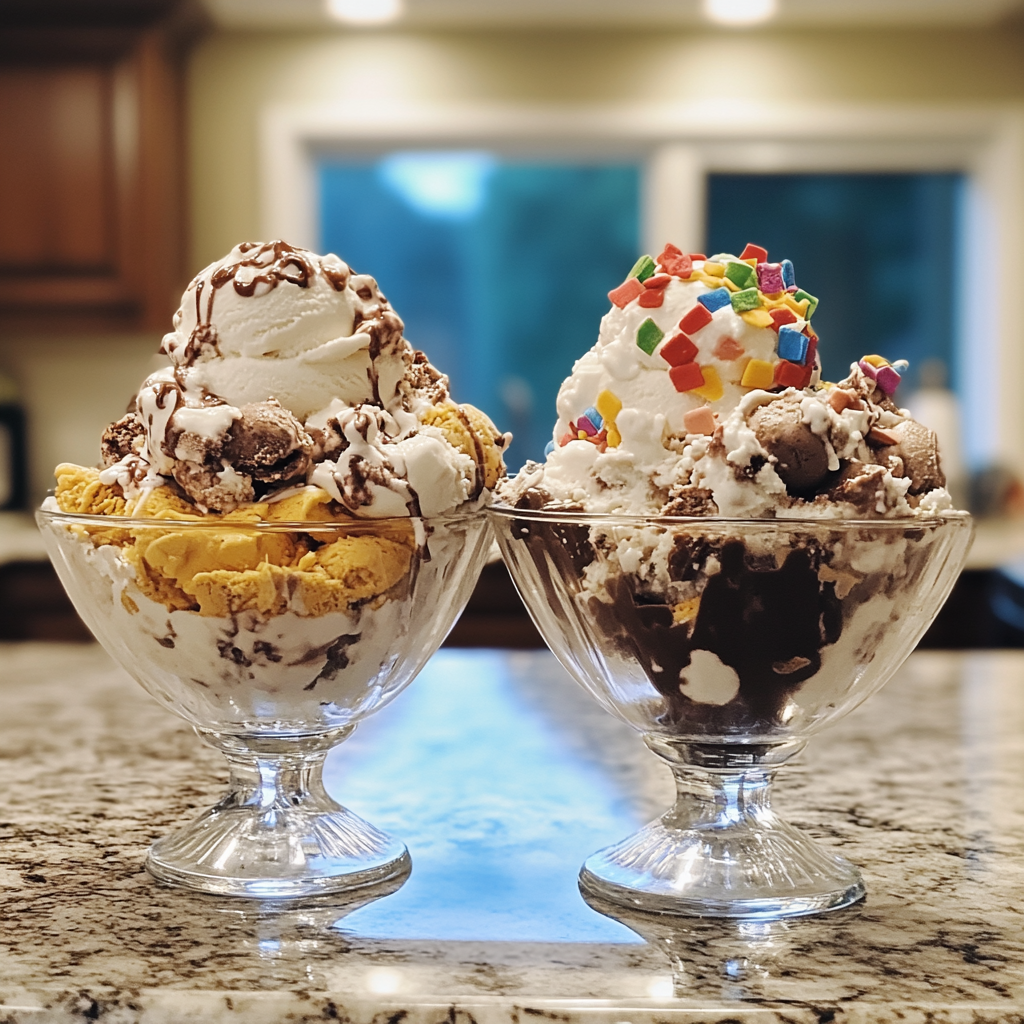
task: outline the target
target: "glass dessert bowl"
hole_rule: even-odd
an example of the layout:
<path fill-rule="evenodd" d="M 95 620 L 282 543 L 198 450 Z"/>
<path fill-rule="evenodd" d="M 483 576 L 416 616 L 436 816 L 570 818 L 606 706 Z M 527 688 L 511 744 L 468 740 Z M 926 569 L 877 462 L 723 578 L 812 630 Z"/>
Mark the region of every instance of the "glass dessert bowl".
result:
<path fill-rule="evenodd" d="M 315 522 L 234 522 L 85 515 L 43 510 L 36 515 L 52 561 L 79 614 L 108 653 L 159 702 L 192 724 L 202 739 L 223 752 L 230 765 L 230 787 L 222 800 L 182 829 L 157 841 L 150 850 L 146 866 L 157 878 L 211 893 L 267 898 L 307 895 L 372 886 L 407 874 L 411 861 L 404 845 L 335 802 L 322 787 L 322 766 L 329 749 L 351 734 L 358 722 L 389 702 L 409 684 L 443 640 L 468 601 L 488 550 L 487 516 L 478 512 L 437 517 Z"/>
<path fill-rule="evenodd" d="M 541 634 L 564 667 L 602 706 L 638 730 L 651 750 L 667 762 L 675 778 L 678 796 L 673 808 L 635 834 L 589 858 L 582 867 L 580 885 L 585 894 L 651 912 L 730 917 L 778 917 L 841 908 L 865 896 L 865 886 L 857 868 L 781 819 L 771 807 L 774 774 L 819 730 L 853 709 L 885 683 L 907 657 L 939 611 L 964 563 L 974 533 L 971 518 L 963 513 L 882 520 L 670 518 L 541 511 L 495 506 L 489 512 L 514 582 Z"/>

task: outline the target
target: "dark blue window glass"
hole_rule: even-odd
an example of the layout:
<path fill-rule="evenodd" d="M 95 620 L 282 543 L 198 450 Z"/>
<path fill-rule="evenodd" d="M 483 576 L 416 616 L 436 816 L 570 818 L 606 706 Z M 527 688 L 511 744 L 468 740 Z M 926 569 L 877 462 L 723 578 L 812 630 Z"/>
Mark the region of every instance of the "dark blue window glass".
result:
<path fill-rule="evenodd" d="M 368 163 L 323 156 L 318 166 L 321 203 L 321 244 L 360 271 L 374 275 L 406 325 L 406 337 L 450 377 L 454 398 L 483 408 L 501 428 L 515 433 L 510 470 L 530 458 L 540 459 L 554 423 L 556 391 L 578 357 L 596 341 L 599 322 L 609 306 L 606 293 L 620 283 L 638 251 L 640 171 L 638 165 L 503 161 L 483 152 L 399 153 Z"/>
<path fill-rule="evenodd" d="M 941 359 L 948 369 L 954 370 L 956 228 L 962 183 L 961 175 L 947 173 L 873 174 L 715 174 L 709 179 L 708 252 L 738 252 L 748 240 L 767 247 L 770 259 L 790 258 L 795 264 L 797 284 L 822 300 L 813 323 L 822 340 L 824 378 L 836 381 L 846 375 L 849 364 L 865 354 L 877 353 L 892 361 L 903 358 L 911 361 L 907 392 L 917 383 L 917 372 L 927 359 Z"/>

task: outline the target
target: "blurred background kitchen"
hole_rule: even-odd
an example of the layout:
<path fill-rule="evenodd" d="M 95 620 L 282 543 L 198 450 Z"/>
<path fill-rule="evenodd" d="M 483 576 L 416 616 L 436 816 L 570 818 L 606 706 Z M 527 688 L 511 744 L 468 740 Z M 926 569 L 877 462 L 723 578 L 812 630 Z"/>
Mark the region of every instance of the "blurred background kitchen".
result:
<path fill-rule="evenodd" d="M 340 256 L 376 277 L 407 324 L 407 336 L 450 374 L 456 399 L 480 405 L 516 437 L 510 463 L 541 457 L 554 417 L 554 393 L 575 358 L 593 343 L 607 298 L 641 251 L 657 252 L 668 239 L 691 251 L 739 251 L 748 240 L 795 261 L 802 285 L 819 298 L 826 378 L 839 379 L 852 359 L 873 352 L 912 363 L 898 399 L 940 434 L 951 491 L 983 519 L 970 567 L 925 643 L 933 647 L 1024 645 L 1024 303 L 1024 2 L 1018 0 L 440 0 L 0 0 L 0 574 L 0 638 L 86 638 L 41 551 L 28 511 L 46 494 L 57 462 L 95 463 L 103 427 L 121 414 L 142 377 L 162 363 L 156 349 L 189 277 L 243 239 L 278 237 Z M 451 642 L 513 646 L 540 644 L 500 566 L 491 566 Z"/>

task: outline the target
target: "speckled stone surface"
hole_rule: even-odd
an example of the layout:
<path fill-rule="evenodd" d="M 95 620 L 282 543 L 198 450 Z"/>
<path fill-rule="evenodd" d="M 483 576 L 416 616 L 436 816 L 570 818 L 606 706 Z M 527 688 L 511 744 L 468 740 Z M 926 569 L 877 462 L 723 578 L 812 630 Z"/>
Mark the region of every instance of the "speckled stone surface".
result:
<path fill-rule="evenodd" d="M 331 756 L 328 787 L 355 810 L 405 839 L 414 857 L 414 873 L 400 890 L 357 908 L 332 899 L 281 907 L 197 896 L 157 885 L 142 869 L 146 844 L 216 798 L 225 776 L 219 756 L 152 701 L 94 646 L 10 645 L 0 648 L 0 785 L 0 1021 L 295 1022 L 339 1019 L 357 1024 L 524 1024 L 528 1021 L 678 1022 L 1021 1022 L 1024 1009 L 1024 654 L 916 655 L 884 691 L 815 741 L 779 782 L 779 809 L 861 866 L 870 891 L 867 902 L 837 914 L 776 924 L 629 920 L 630 929 L 586 907 L 575 890 L 581 859 L 663 809 L 672 795 L 666 772 L 634 735 L 580 693 L 547 652 L 442 651 L 413 686 Z"/>

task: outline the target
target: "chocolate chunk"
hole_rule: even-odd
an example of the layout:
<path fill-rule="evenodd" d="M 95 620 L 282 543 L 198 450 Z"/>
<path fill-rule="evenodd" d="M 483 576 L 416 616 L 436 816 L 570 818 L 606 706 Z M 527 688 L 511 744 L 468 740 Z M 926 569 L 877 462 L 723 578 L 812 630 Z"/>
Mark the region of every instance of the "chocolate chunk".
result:
<path fill-rule="evenodd" d="M 813 491 L 828 475 L 828 454 L 825 441 L 817 435 L 802 420 L 803 414 L 799 403 L 782 400 L 778 400 L 758 407 L 750 416 L 749 423 L 762 447 L 776 460 L 775 470 L 791 496 L 799 496 Z"/>
<path fill-rule="evenodd" d="M 879 501 L 885 504 L 885 487 L 884 482 L 886 467 L 852 460 L 841 468 L 839 475 L 831 483 L 826 495 L 832 502 L 847 502 L 854 506 L 860 514 L 870 515 L 877 513 Z"/>
<path fill-rule="evenodd" d="M 313 440 L 293 414 L 273 399 L 241 406 L 241 417 L 233 423 L 223 447 L 222 456 L 239 472 L 244 473 L 263 483 L 277 483 L 304 476 L 309 468 L 314 445 Z"/>
<path fill-rule="evenodd" d="M 902 475 L 911 479 L 910 494 L 917 495 L 945 485 L 945 477 L 940 464 L 937 438 L 934 432 L 916 421 L 907 419 L 885 430 L 894 438 L 895 444 L 880 448 L 879 455 L 885 457 L 896 456 L 902 460 L 903 468 Z"/>
<path fill-rule="evenodd" d="M 118 462 L 127 455 L 140 450 L 144 439 L 144 428 L 142 422 L 134 412 L 130 412 L 108 426 L 101 437 L 101 453 L 103 465 L 108 467 Z"/>

